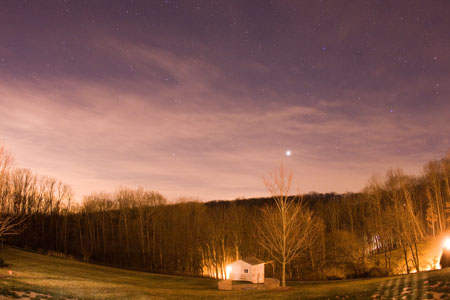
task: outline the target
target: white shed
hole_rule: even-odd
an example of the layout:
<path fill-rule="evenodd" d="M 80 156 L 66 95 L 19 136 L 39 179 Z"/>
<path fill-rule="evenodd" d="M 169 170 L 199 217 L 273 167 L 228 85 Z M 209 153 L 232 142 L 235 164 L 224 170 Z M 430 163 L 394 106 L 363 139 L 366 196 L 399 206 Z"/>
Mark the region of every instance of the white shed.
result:
<path fill-rule="evenodd" d="M 249 258 L 238 260 L 228 265 L 227 268 L 230 272 L 229 273 L 229 280 L 236 280 L 249 281 L 253 283 L 264 283 L 264 262 L 254 257 L 249 257 Z"/>

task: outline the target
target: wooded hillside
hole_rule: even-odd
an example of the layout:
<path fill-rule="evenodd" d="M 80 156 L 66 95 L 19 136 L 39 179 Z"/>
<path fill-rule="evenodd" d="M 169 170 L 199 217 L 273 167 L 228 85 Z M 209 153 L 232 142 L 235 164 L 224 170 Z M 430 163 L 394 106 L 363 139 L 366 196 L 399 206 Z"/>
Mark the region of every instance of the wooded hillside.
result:
<path fill-rule="evenodd" d="M 273 260 L 260 243 L 261 237 L 256 227 L 262 221 L 261 208 L 274 203 L 272 198 L 239 199 L 232 201 L 214 201 L 203 203 L 181 198 L 178 204 L 169 204 L 162 194 L 140 188 L 136 189 L 122 188 L 111 194 L 100 193 L 85 196 L 81 205 L 73 204 L 70 187 L 55 179 L 36 175 L 29 170 L 4 167 L 0 177 L 0 201 L 2 216 L 27 216 L 23 230 L 19 235 L 2 236 L 8 243 L 38 251 L 57 253 L 97 263 L 162 273 L 223 278 L 226 264 L 243 257 L 255 256 L 268 262 Z M 450 224 L 450 155 L 440 160 L 430 162 L 425 165 L 423 175 L 411 176 L 398 169 L 388 171 L 384 176 L 372 177 L 361 193 L 325 194 L 312 193 L 289 197 L 289 201 L 298 201 L 303 203 L 305 209 L 310 209 L 315 219 L 316 233 L 307 239 L 301 253 L 287 267 L 287 279 L 318 279 L 367 276 L 394 273 L 391 261 L 391 250 L 400 249 L 404 255 L 404 264 L 407 272 L 419 269 L 420 257 L 417 245 L 428 238 L 445 232 Z M 270 263 L 266 267 L 266 278 L 280 272 L 278 264 Z"/>

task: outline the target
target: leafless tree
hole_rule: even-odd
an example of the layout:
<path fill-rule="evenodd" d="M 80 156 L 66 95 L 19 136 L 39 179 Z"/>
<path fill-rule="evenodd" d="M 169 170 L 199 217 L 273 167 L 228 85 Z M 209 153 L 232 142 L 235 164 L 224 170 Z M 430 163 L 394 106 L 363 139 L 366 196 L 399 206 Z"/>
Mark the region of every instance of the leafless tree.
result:
<path fill-rule="evenodd" d="M 435 223 L 437 223 L 437 229 L 440 233 L 446 230 L 445 209 L 445 200 L 443 196 L 445 189 L 443 185 L 445 178 L 442 166 L 439 161 L 429 161 L 424 167 L 424 174 L 426 185 L 426 194 L 430 205 L 428 209 L 428 214 L 431 220 L 433 227 L 433 231 L 435 231 Z"/>
<path fill-rule="evenodd" d="M 404 174 L 402 170 L 398 169 L 393 170 L 389 170 L 386 175 L 386 185 L 388 196 L 391 202 L 391 206 L 390 208 L 393 212 L 392 216 L 393 216 L 394 233 L 398 242 L 402 249 L 404 256 L 407 273 L 410 272 L 408 253 L 409 250 L 413 259 L 412 262 L 417 271 L 419 271 L 419 261 L 418 244 L 424 237 L 422 226 L 412 193 L 413 178 Z"/>
<path fill-rule="evenodd" d="M 4 214 L 0 215 L 0 240 L 3 236 L 20 234 L 24 229 L 23 225 L 25 224 L 26 218 L 25 216 L 16 216 L 7 214 Z"/>
<path fill-rule="evenodd" d="M 16 215 L 17 211 L 13 205 L 11 205 L 11 201 L 13 194 L 13 190 L 11 187 L 11 182 L 10 170 L 13 162 L 13 158 L 11 154 L 5 149 L 3 145 L 0 145 L 0 214 L 0 239 L 4 236 L 9 235 L 13 235 L 18 234 L 23 231 L 23 225 L 26 219 L 22 214 Z"/>
<path fill-rule="evenodd" d="M 261 211 L 261 220 L 256 224 L 261 237 L 260 244 L 275 260 L 281 264 L 281 282 L 282 286 L 286 286 L 286 265 L 298 256 L 299 252 L 305 248 L 307 239 L 313 227 L 312 215 L 310 211 L 301 205 L 297 200 L 289 197 L 293 177 L 291 172 L 286 170 L 283 166 L 270 174 L 264 180 L 265 186 L 275 200 L 275 206 L 266 206 Z"/>

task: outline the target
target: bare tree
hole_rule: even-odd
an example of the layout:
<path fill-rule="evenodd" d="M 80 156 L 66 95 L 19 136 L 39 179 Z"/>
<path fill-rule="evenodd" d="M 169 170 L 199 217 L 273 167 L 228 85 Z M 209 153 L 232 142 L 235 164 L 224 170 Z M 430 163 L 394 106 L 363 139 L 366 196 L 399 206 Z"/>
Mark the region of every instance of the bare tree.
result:
<path fill-rule="evenodd" d="M 307 246 L 306 242 L 313 227 L 312 215 L 310 211 L 306 209 L 295 199 L 290 198 L 289 194 L 293 178 L 292 173 L 282 166 L 263 180 L 266 187 L 273 197 L 275 202 L 275 206 L 266 206 L 261 211 L 261 221 L 256 224 L 261 237 L 260 244 L 276 261 L 280 263 L 282 268 L 281 279 L 282 286 L 286 286 L 286 265 L 298 256 L 299 252 Z"/>
<path fill-rule="evenodd" d="M 24 216 L 17 216 L 6 214 L 1 214 L 0 217 L 0 240 L 3 236 L 20 234 L 24 229 L 24 227 L 23 226 L 27 218 Z"/>
<path fill-rule="evenodd" d="M 417 271 L 419 271 L 419 261 L 418 244 L 424 237 L 422 226 L 416 206 L 412 197 L 412 190 L 413 178 L 404 174 L 402 170 L 398 169 L 392 170 L 392 169 L 387 172 L 385 185 L 386 185 L 388 196 L 391 203 L 391 208 L 393 211 L 392 217 L 394 218 L 393 227 L 396 239 L 401 247 L 404 257 L 406 270 L 408 274 L 410 270 L 408 254 L 408 249 L 411 252 L 413 264 Z"/>
<path fill-rule="evenodd" d="M 383 188 L 384 182 L 380 175 L 373 175 L 369 180 L 365 188 L 365 193 L 367 197 L 369 209 L 368 228 L 370 235 L 370 239 L 373 244 L 371 249 L 375 249 L 377 252 L 381 250 L 384 254 L 385 274 L 388 275 L 391 269 L 391 255 L 393 236 L 393 227 L 395 216 L 392 216 L 391 212 L 392 212 L 383 197 Z"/>
<path fill-rule="evenodd" d="M 445 191 L 445 187 L 442 186 L 445 181 L 445 177 L 441 168 L 442 164 L 438 161 L 429 161 L 424 167 L 424 174 L 426 185 L 426 194 L 430 204 L 429 209 L 429 213 L 434 223 L 434 218 L 437 218 L 436 222 L 438 226 L 439 233 L 440 233 L 446 230 L 445 209 L 445 199 L 443 199 L 443 195 Z M 433 228 L 434 231 L 434 225 Z"/>
<path fill-rule="evenodd" d="M 23 225 L 26 218 L 21 215 L 15 214 L 18 212 L 12 204 L 13 195 L 14 193 L 13 188 L 11 188 L 11 179 L 10 170 L 13 162 L 13 158 L 11 154 L 5 149 L 3 145 L 0 145 L 0 215 L 0 240 L 3 236 L 10 235 L 20 234 L 23 230 Z"/>
<path fill-rule="evenodd" d="M 13 160 L 11 154 L 5 149 L 3 145 L 0 145 L 0 207 L 4 212 L 8 205 L 8 201 L 11 195 L 10 178 L 10 170 Z"/>

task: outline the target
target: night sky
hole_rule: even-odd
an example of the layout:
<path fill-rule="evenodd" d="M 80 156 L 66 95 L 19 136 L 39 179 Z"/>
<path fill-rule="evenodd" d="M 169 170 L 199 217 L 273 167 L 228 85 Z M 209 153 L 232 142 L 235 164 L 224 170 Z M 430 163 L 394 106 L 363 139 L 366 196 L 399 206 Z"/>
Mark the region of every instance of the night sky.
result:
<path fill-rule="evenodd" d="M 293 170 L 295 177 L 295 193 L 360 191 L 373 173 L 384 173 L 389 167 L 399 167 L 411 174 L 420 174 L 423 164 L 430 160 L 443 157 L 450 147 L 450 1 L 175 1 L 75 1 L 0 1 L 0 141 L 15 155 L 17 167 L 26 167 L 37 173 L 56 177 L 72 186 L 78 199 L 90 192 L 112 192 L 120 185 L 155 189 L 173 201 L 180 196 L 198 197 L 202 200 L 227 199 L 267 195 L 262 180 L 264 174 L 282 164 Z"/>

